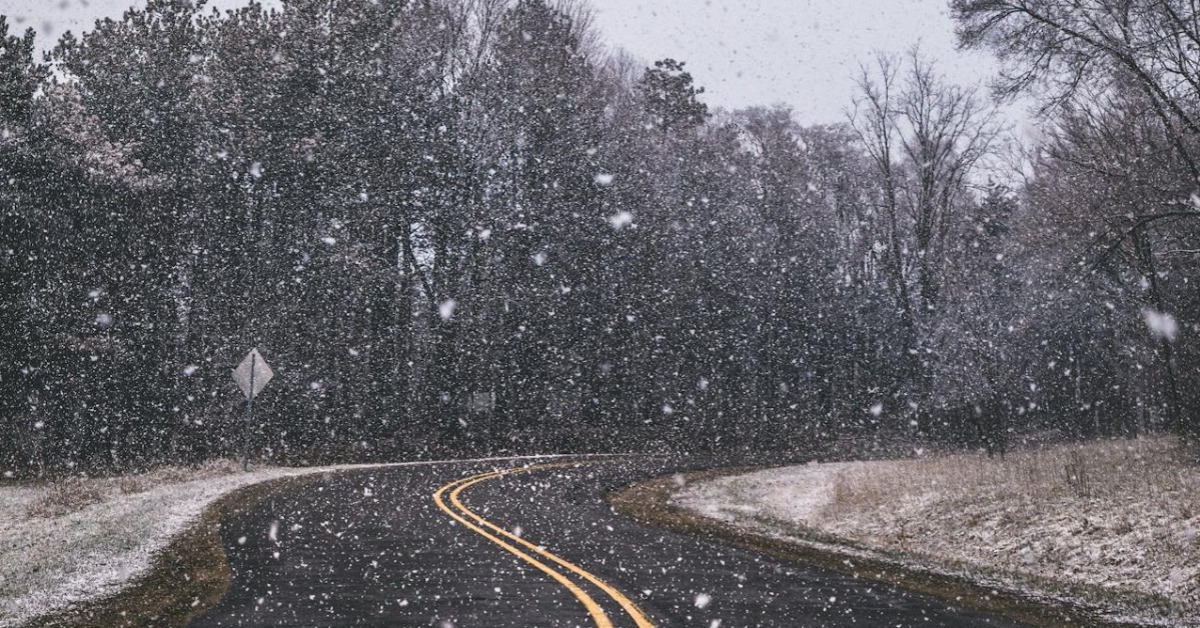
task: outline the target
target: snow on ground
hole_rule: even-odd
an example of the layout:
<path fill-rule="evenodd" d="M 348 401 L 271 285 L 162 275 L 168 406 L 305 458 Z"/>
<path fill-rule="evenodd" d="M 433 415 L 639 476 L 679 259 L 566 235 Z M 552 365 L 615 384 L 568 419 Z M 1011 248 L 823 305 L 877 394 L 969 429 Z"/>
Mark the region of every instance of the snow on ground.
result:
<path fill-rule="evenodd" d="M 857 463 L 814 463 L 805 465 L 778 468 L 737 475 L 721 476 L 686 488 L 673 496 L 676 503 L 705 516 L 728 522 L 735 522 L 747 518 L 764 518 L 804 525 L 813 522 L 821 509 L 831 501 L 836 478 L 839 472 Z"/>
<path fill-rule="evenodd" d="M 930 459 L 801 465 L 722 477 L 683 488 L 672 497 L 675 503 L 697 513 L 772 536 L 842 541 L 849 553 L 870 553 L 1039 594 L 1106 606 L 1111 613 L 1171 624 L 1200 622 L 1200 467 L 1183 463 L 1177 445 L 1163 438 L 1063 446 L 1013 454 L 1002 460 L 972 454 Z"/>
<path fill-rule="evenodd" d="M 201 472 L 198 480 L 154 482 L 155 478 L 142 476 L 150 486 L 141 491 L 116 481 L 70 482 L 67 491 L 87 493 L 81 497 L 60 496 L 62 489 L 55 487 L 0 487 L 0 594 L 0 626 L 13 626 L 31 617 L 114 591 L 118 586 L 148 568 L 153 556 L 219 497 L 238 488 L 263 481 L 302 474 L 305 470 L 266 468 L 243 474 L 209 468 Z M 69 501 L 76 498 L 90 503 L 74 511 Z"/>
<path fill-rule="evenodd" d="M 75 480 L 38 486 L 0 486 L 0 627 L 14 626 L 36 616 L 115 592 L 122 585 L 148 569 L 155 554 L 199 517 L 206 507 L 225 494 L 248 485 L 280 478 L 333 471 L 398 465 L 358 465 L 300 468 L 265 467 L 241 474 L 232 463 L 215 463 L 196 469 L 165 469 L 141 475 L 107 479 Z M 535 456 L 526 459 L 541 459 L 555 456 Z M 405 465 L 436 463 L 399 463 Z"/>

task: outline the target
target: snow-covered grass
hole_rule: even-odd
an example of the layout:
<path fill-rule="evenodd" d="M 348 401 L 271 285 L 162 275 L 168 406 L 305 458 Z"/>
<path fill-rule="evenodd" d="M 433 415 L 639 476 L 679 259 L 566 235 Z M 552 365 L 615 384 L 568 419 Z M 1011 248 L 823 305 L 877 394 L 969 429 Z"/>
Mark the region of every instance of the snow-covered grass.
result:
<path fill-rule="evenodd" d="M 197 468 L 165 468 L 141 475 L 102 479 L 74 479 L 38 485 L 0 486 L 0 627 L 14 626 L 40 615 L 110 594 L 148 570 L 154 556 L 199 518 L 207 507 L 222 496 L 243 487 L 275 479 L 327 472 L 386 466 L 437 464 L 431 462 L 298 468 L 262 467 L 243 474 L 235 463 L 219 461 Z M 530 456 L 530 460 L 556 456 Z"/>
<path fill-rule="evenodd" d="M 924 459 L 803 465 L 727 476 L 685 488 L 674 496 L 675 503 L 703 515 L 772 534 L 844 543 L 847 548 L 877 550 L 884 556 L 949 572 L 972 575 L 1035 594 L 1106 606 L 1108 612 L 1171 623 L 1200 621 L 1200 467 L 1186 463 L 1178 446 L 1170 439 L 1156 438 L 1061 446 L 1014 453 L 1002 460 L 977 454 Z"/>
<path fill-rule="evenodd" d="M 0 595 L 0 626 L 14 626 L 32 617 L 109 593 L 148 568 L 152 557 L 191 522 L 197 519 L 207 505 L 230 491 L 258 482 L 300 474 L 306 470 L 278 468 L 258 469 L 248 473 L 235 473 L 236 464 L 210 464 L 198 469 L 165 469 L 141 475 L 109 479 L 76 479 L 36 486 L 0 487 Z"/>

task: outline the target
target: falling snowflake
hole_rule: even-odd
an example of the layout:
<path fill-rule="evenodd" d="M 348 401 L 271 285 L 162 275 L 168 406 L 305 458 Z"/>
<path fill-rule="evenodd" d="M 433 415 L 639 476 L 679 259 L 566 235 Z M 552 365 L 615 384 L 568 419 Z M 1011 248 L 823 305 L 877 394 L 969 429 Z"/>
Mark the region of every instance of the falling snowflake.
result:
<path fill-rule="evenodd" d="M 633 220 L 633 214 L 627 211 L 620 211 L 612 216 L 610 216 L 608 220 L 611 226 L 616 230 L 620 230 L 632 224 Z"/>
<path fill-rule="evenodd" d="M 1145 321 L 1151 333 L 1155 338 L 1170 341 L 1174 341 L 1178 332 L 1178 324 L 1175 318 L 1170 314 L 1159 312 L 1146 308 L 1142 312 Z"/>
<path fill-rule="evenodd" d="M 453 317 L 458 303 L 452 299 L 446 299 L 440 303 L 438 309 L 439 315 L 443 321 L 448 321 Z"/>

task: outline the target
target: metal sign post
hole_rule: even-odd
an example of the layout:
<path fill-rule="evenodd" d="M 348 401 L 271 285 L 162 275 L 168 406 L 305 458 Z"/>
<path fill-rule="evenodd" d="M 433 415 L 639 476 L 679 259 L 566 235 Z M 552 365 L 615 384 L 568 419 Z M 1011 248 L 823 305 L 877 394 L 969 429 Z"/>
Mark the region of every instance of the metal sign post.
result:
<path fill-rule="evenodd" d="M 250 351 L 239 365 L 233 372 L 234 379 L 247 398 L 247 407 L 244 425 L 241 452 L 243 472 L 248 469 L 248 457 L 250 430 L 252 422 L 253 402 L 256 395 L 263 389 L 273 376 L 273 371 L 255 348 Z"/>
<path fill-rule="evenodd" d="M 242 468 L 245 473 L 248 469 L 248 447 L 250 428 L 252 422 L 254 393 L 254 369 L 257 357 L 252 350 L 250 356 L 251 362 L 249 372 L 249 393 L 247 397 L 247 406 L 246 417 L 243 428 L 242 451 Z"/>

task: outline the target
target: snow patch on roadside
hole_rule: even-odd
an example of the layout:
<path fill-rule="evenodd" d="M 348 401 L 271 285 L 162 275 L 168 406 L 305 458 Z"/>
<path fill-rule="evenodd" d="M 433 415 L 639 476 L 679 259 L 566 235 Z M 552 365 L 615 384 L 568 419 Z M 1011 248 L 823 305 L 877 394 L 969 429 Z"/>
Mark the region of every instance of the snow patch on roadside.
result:
<path fill-rule="evenodd" d="M 706 480 L 680 489 L 670 499 L 674 505 L 757 534 L 824 549 L 852 557 L 871 557 L 934 573 L 968 577 L 985 586 L 996 586 L 1045 599 L 1059 599 L 1099 607 L 1113 618 L 1162 625 L 1200 625 L 1200 516 L 1190 495 L 1180 491 L 1200 478 L 1200 470 L 1171 462 L 1162 441 L 1133 441 L 1048 450 L 1002 461 L 966 456 L 945 459 L 813 464 L 764 470 Z M 1090 464 L 1088 493 L 1056 485 L 1081 459 Z"/>
<path fill-rule="evenodd" d="M 813 525 L 820 512 L 832 499 L 837 474 L 852 465 L 863 463 L 824 463 L 771 469 L 739 475 L 724 476 L 689 486 L 673 495 L 672 501 L 677 505 L 710 518 L 733 524 L 745 518 L 757 516 L 784 521 L 799 525 Z"/>
<path fill-rule="evenodd" d="M 123 583 L 148 569 L 153 556 L 220 496 L 250 484 L 304 473 L 299 470 L 272 468 L 244 474 L 223 475 L 184 482 L 162 484 L 137 493 L 108 495 L 104 500 L 58 517 L 47 518 L 25 515 L 39 497 L 39 490 L 22 487 L 0 487 L 0 540 L 0 626 L 12 626 L 40 614 L 60 609 L 81 601 L 111 593 Z"/>

